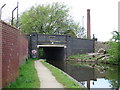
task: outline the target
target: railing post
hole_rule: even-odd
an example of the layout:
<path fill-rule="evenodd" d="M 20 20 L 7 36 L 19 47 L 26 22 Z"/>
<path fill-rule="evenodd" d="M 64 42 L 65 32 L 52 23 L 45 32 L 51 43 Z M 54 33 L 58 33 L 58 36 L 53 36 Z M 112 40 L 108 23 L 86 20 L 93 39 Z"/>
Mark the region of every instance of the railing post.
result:
<path fill-rule="evenodd" d="M 2 8 L 7 4 L 4 4 L 0 9 L 0 19 L 1 21 L 2 12 Z"/>

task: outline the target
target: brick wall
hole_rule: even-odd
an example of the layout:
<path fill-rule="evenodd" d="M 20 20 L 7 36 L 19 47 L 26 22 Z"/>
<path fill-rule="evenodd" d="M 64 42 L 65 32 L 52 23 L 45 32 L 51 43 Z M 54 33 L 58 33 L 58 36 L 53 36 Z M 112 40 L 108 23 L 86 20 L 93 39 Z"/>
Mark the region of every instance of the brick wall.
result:
<path fill-rule="evenodd" d="M 25 36 L 24 37 L 21 33 L 20 35 L 19 40 L 19 65 L 24 64 L 26 60 L 24 59 L 27 59 L 28 53 L 28 41 Z"/>
<path fill-rule="evenodd" d="M 2 24 L 0 22 L 0 90 L 1 90 L 2 84 Z"/>
<path fill-rule="evenodd" d="M 17 75 L 18 77 L 19 71 L 19 66 L 23 63 L 25 62 L 25 58 L 26 58 L 28 54 L 27 51 L 28 43 L 26 38 L 21 34 L 20 34 L 19 30 L 13 27 L 12 26 L 5 23 L 1 21 L 0 23 L 2 24 L 2 61 L 1 59 L 2 63 L 2 85 L 3 87 L 16 80 Z"/>

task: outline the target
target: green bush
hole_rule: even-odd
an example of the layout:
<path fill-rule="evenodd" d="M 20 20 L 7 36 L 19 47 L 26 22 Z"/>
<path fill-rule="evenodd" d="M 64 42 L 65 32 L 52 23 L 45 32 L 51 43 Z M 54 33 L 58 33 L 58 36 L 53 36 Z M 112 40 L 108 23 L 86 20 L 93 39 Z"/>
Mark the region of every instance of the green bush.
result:
<path fill-rule="evenodd" d="M 38 54 L 40 58 L 43 58 L 44 57 L 44 53 L 43 48 L 39 48 L 38 50 Z"/>
<path fill-rule="evenodd" d="M 112 38 L 109 42 L 110 47 L 111 45 L 111 49 L 108 50 L 108 52 L 112 57 L 108 60 L 111 62 L 115 63 L 119 63 L 120 64 L 119 60 L 120 62 L 120 41 L 119 43 L 120 37 L 120 32 L 114 31 L 113 30 L 113 34 L 112 32 L 113 36 Z"/>
<path fill-rule="evenodd" d="M 118 62 L 120 59 L 120 42 L 118 42 L 110 41 L 109 43 L 111 47 L 112 48 L 108 50 L 108 52 L 111 56 L 111 58 L 109 60 L 112 62 Z"/>

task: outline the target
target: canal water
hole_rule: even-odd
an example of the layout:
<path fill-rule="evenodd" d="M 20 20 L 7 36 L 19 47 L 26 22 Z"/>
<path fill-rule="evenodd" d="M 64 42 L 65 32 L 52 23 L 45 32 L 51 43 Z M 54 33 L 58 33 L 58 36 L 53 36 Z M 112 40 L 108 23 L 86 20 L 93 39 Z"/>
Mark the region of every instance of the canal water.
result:
<path fill-rule="evenodd" d="M 99 63 L 87 62 L 76 62 L 66 61 L 66 62 L 58 60 L 59 61 L 55 60 L 57 61 L 54 60 L 52 61 L 48 60 L 51 61 L 48 63 L 50 63 L 62 70 L 71 76 L 75 79 L 80 83 L 86 87 L 87 88 L 117 88 L 119 90 L 120 88 L 120 66 L 114 65 L 103 64 Z"/>

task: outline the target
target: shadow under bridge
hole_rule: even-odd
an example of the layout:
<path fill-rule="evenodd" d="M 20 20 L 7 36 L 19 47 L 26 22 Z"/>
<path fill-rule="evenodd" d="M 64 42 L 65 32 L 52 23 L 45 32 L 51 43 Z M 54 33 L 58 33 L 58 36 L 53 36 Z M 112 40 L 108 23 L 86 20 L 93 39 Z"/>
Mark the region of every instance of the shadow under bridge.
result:
<path fill-rule="evenodd" d="M 65 48 L 66 50 L 66 45 L 37 45 L 37 46 L 38 49 L 42 48 L 43 50 L 43 54 L 45 55 L 43 55 L 47 61 L 48 62 L 52 64 L 53 64 L 53 62 L 58 65 L 60 63 L 62 62 L 60 61 L 64 61 L 65 56 L 66 58 L 65 50 L 66 52 Z"/>

